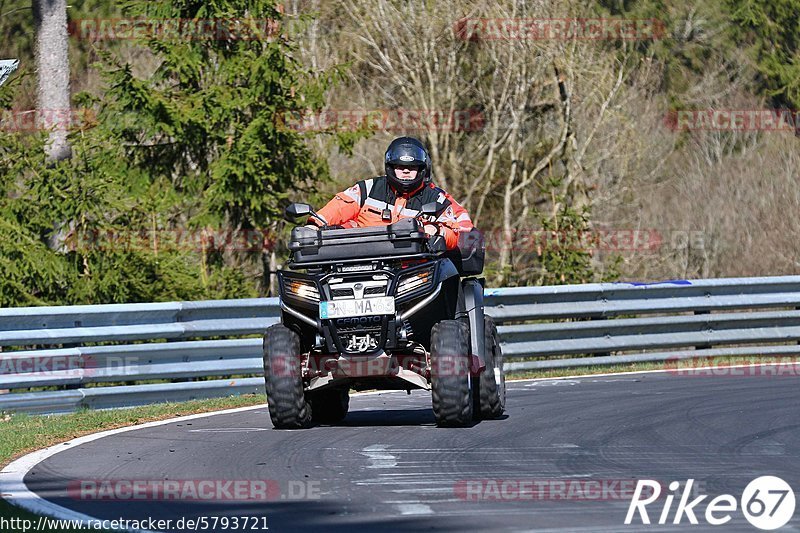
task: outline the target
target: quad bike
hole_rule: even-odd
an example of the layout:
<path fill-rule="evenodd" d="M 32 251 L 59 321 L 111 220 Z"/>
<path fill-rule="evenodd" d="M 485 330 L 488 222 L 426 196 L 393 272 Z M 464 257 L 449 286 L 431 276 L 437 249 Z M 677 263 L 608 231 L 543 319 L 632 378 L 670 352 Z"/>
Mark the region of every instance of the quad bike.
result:
<path fill-rule="evenodd" d="M 498 418 L 504 411 L 506 391 L 502 356 L 494 321 L 484 314 L 482 273 L 484 254 L 482 237 L 478 231 L 460 233 L 458 250 L 447 251 L 442 236 L 427 237 L 421 219 L 434 220 L 442 206 L 433 202 L 422 207 L 420 219 L 408 218 L 386 226 L 348 229 L 297 227 L 292 230 L 289 248 L 293 255 L 288 267 L 306 272 L 279 270 L 281 322 L 268 328 L 264 336 L 263 359 L 269 412 L 274 427 L 280 429 L 306 428 L 315 423 L 337 423 L 347 415 L 350 390 L 431 390 L 433 410 L 438 426 L 465 426 L 481 418 Z M 286 215 L 296 218 L 315 213 L 308 204 L 290 204 Z"/>

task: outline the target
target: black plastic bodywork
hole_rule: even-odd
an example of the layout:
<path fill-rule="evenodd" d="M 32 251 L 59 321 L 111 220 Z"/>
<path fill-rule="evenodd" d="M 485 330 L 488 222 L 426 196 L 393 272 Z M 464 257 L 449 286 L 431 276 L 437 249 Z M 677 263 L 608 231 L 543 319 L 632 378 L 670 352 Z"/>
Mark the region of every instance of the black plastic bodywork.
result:
<path fill-rule="evenodd" d="M 357 353 L 368 354 L 383 350 L 392 350 L 398 347 L 397 331 L 403 326 L 410 333 L 407 339 L 429 346 L 430 330 L 436 322 L 455 317 L 459 308 L 459 274 L 452 262 L 444 257 L 404 269 L 394 269 L 378 264 L 374 270 L 359 272 L 323 272 L 316 274 L 278 271 L 282 300 L 317 323 L 317 328 L 284 311 L 282 322 L 299 333 L 304 350 L 310 349 L 309 340 L 314 340 L 318 333 L 323 342 L 318 345 L 325 353 L 351 354 L 342 343 L 341 334 L 348 332 L 378 333 L 380 341 L 374 350 Z M 422 310 L 401 323 L 395 317 L 379 316 L 380 320 L 367 320 L 357 324 L 340 319 L 320 320 L 318 305 L 292 297 L 283 288 L 294 280 L 301 280 L 313 283 L 321 297 L 331 299 L 330 279 L 337 278 L 349 283 L 363 282 L 375 275 L 384 275 L 388 278 L 386 296 L 396 296 L 399 282 L 402 278 L 433 269 L 432 283 L 423 289 L 413 291 L 396 299 L 396 309 L 400 315 L 440 288 L 436 297 Z"/>
<path fill-rule="evenodd" d="M 318 230 L 307 227 L 298 227 L 293 229 L 289 246 L 293 256 L 292 268 L 307 268 L 315 266 L 328 265 L 332 262 L 347 263 L 359 262 L 371 258 L 388 259 L 399 259 L 405 257 L 417 257 L 426 255 L 427 236 L 415 219 L 408 218 L 391 225 L 352 229 L 328 229 Z"/>
<path fill-rule="evenodd" d="M 469 321 L 472 330 L 472 355 L 479 358 L 479 366 L 483 365 L 483 323 L 482 280 L 471 278 L 461 280 L 461 276 L 481 273 L 483 266 L 483 241 L 478 231 L 460 234 L 461 249 L 444 253 L 430 252 L 428 238 L 416 219 L 404 219 L 393 225 L 352 229 L 320 229 L 301 227 L 293 229 L 289 247 L 292 254 L 291 268 L 308 272 L 278 270 L 283 324 L 299 333 L 303 353 L 313 353 L 317 357 L 356 357 L 385 354 L 398 357 L 412 353 L 413 347 L 420 345 L 429 351 L 431 329 L 439 321 L 457 318 Z M 370 294 L 395 297 L 395 315 L 382 315 L 341 319 L 319 319 L 319 300 L 347 299 L 352 295 L 337 287 L 360 284 L 364 293 L 385 282 L 383 292 Z M 349 350 L 348 341 L 367 335 L 378 343 L 368 349 Z M 418 287 L 398 297 L 398 286 L 405 277 L 427 280 Z M 288 288 L 303 285 L 305 297 L 299 297 Z M 308 294 L 316 294 L 318 299 L 309 298 Z"/>

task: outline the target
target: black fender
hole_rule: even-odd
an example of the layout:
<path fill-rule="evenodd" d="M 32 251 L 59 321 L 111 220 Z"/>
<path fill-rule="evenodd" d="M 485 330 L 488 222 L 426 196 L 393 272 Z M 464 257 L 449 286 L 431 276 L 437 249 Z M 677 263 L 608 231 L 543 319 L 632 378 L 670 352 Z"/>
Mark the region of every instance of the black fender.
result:
<path fill-rule="evenodd" d="M 443 282 L 451 278 L 456 277 L 460 275 L 456 267 L 453 263 L 449 258 L 443 258 L 438 261 L 439 263 L 437 270 L 437 276 L 436 283 L 438 284 Z"/>
<path fill-rule="evenodd" d="M 470 327 L 472 364 L 471 368 L 472 374 L 478 374 L 485 366 L 484 308 L 483 295 L 485 279 L 472 277 L 461 280 L 461 297 L 459 303 L 459 315 L 468 318 Z"/>

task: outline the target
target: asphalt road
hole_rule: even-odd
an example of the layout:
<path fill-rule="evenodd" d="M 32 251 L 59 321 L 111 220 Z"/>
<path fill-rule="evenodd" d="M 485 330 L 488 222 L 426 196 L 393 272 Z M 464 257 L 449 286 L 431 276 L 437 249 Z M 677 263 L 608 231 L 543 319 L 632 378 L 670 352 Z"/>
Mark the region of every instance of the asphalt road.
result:
<path fill-rule="evenodd" d="M 435 531 L 757 531 L 737 509 L 725 526 L 707 526 L 703 514 L 708 501 L 719 494 L 731 494 L 738 500 L 749 481 L 763 475 L 778 475 L 796 489 L 800 486 L 800 377 L 679 377 L 667 374 L 637 375 L 509 383 L 507 417 L 460 429 L 436 429 L 428 393 L 389 393 L 352 397 L 350 413 L 342 424 L 301 431 L 273 431 L 265 408 L 143 429 L 108 437 L 60 453 L 39 464 L 24 479 L 30 489 L 57 504 L 98 518 L 173 519 L 207 517 L 209 527 L 216 516 L 216 531 L 234 531 L 232 520 L 225 530 L 218 517 L 256 517 L 272 531 L 430 530 Z M 121 480 L 179 480 L 184 491 L 188 480 L 270 480 L 267 500 L 239 501 L 226 498 L 226 489 L 217 484 L 214 493 L 224 498 L 206 502 L 186 496 L 179 501 L 122 500 Z M 672 524 L 681 494 L 678 489 L 664 525 L 643 525 L 638 514 L 629 526 L 623 525 L 636 479 L 651 479 L 663 482 L 679 481 L 683 486 L 688 478 L 695 479 L 695 495 L 710 495 L 694 508 L 700 524 L 692 527 L 685 515 L 677 526 Z M 96 493 L 75 490 L 75 481 L 113 480 L 114 499 L 91 500 Z M 651 521 L 658 521 L 667 494 L 647 507 Z M 799 530 L 797 515 L 782 530 Z M 608 490 L 597 500 L 599 483 Z"/>

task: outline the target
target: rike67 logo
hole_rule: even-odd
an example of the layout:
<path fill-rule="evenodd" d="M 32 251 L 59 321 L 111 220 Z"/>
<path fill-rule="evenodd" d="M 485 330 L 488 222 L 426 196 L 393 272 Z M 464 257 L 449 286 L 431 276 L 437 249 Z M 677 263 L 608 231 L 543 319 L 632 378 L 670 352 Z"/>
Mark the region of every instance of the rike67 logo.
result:
<path fill-rule="evenodd" d="M 773 476 L 762 476 L 750 482 L 744 490 L 739 501 L 731 494 L 722 494 L 708 501 L 702 514 L 700 510 L 708 495 L 700 495 L 690 501 L 693 494 L 694 479 L 688 479 L 679 494 L 680 485 L 679 481 L 673 481 L 668 485 L 669 492 L 663 500 L 663 505 L 657 519 L 657 524 L 662 525 L 667 524 L 672 514 L 671 524 L 680 524 L 685 518 L 690 524 L 698 525 L 698 514 L 707 524 L 717 526 L 726 524 L 731 521 L 738 508 L 750 524 L 761 530 L 773 530 L 782 527 L 792 518 L 795 507 L 795 496 L 793 490 L 783 479 Z M 651 524 L 651 520 L 647 507 L 661 498 L 662 487 L 659 482 L 652 480 L 638 480 L 624 523 L 629 526 L 637 514 L 642 524 Z M 673 515 L 672 506 L 675 496 L 679 496 L 679 501 Z M 651 507 L 650 511 L 658 511 L 657 504 Z"/>

